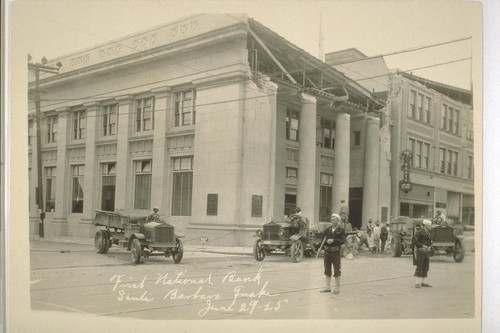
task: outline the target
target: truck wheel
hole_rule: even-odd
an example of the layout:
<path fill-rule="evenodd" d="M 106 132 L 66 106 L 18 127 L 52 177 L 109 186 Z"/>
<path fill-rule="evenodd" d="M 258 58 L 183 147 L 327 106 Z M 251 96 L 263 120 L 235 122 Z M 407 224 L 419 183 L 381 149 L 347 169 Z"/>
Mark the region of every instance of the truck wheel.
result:
<path fill-rule="evenodd" d="M 94 239 L 94 243 L 95 251 L 100 254 L 106 254 L 109 248 L 108 243 L 108 239 L 107 234 L 105 230 L 99 230 L 96 234 Z"/>
<path fill-rule="evenodd" d="M 141 255 L 142 253 L 140 241 L 136 238 L 135 237 L 132 241 L 131 248 L 131 259 L 133 264 L 139 264 L 141 259 Z"/>
<path fill-rule="evenodd" d="M 402 253 L 402 246 L 401 239 L 397 238 L 395 239 L 393 238 L 391 242 L 391 253 L 393 257 L 401 257 Z"/>
<path fill-rule="evenodd" d="M 264 249 L 261 245 L 261 240 L 259 239 L 257 239 L 254 244 L 253 252 L 255 260 L 258 261 L 263 261 L 266 255 Z"/>
<path fill-rule="evenodd" d="M 294 242 L 293 241 L 291 248 L 291 253 L 292 261 L 296 263 L 301 261 L 302 257 L 303 257 L 304 247 L 302 241 L 298 240 Z"/>
<path fill-rule="evenodd" d="M 183 244 L 180 239 L 176 239 L 176 249 L 172 256 L 175 264 L 177 264 L 181 262 L 183 255 Z"/>
<path fill-rule="evenodd" d="M 465 250 L 463 244 L 461 240 L 456 240 L 455 243 L 453 255 L 455 262 L 460 263 L 464 260 L 465 254 Z"/>

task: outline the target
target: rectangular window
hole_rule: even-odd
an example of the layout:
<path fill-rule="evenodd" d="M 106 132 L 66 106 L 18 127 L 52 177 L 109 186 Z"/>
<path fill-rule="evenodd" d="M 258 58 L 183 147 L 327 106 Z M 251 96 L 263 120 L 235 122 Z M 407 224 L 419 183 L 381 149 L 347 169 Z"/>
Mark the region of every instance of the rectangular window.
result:
<path fill-rule="evenodd" d="M 361 137 L 360 139 L 361 132 L 359 131 L 354 131 L 354 146 L 360 146 L 361 144 Z"/>
<path fill-rule="evenodd" d="M 45 177 L 46 191 L 45 202 L 46 200 L 45 211 L 47 212 L 51 212 L 55 211 L 55 202 L 56 180 L 56 168 L 54 167 L 49 167 L 45 168 Z"/>
<path fill-rule="evenodd" d="M 73 118 L 73 140 L 81 140 L 85 139 L 86 129 L 86 112 L 84 111 L 79 111 L 74 113 Z"/>
<path fill-rule="evenodd" d="M 298 141 L 299 131 L 299 115 L 297 111 L 291 109 L 287 109 L 286 124 L 286 139 L 289 140 L 294 141 Z"/>
<path fill-rule="evenodd" d="M 439 150 L 440 154 L 440 173 L 445 173 L 445 160 L 446 150 L 444 148 L 440 148 Z"/>
<path fill-rule="evenodd" d="M 320 184 L 323 185 L 329 186 L 333 186 L 333 174 L 323 173 L 321 173 L 320 178 Z"/>
<path fill-rule="evenodd" d="M 218 194 L 207 194 L 207 215 L 210 216 L 217 216 L 218 208 Z"/>
<path fill-rule="evenodd" d="M 154 100 L 153 96 L 148 98 L 136 99 L 136 132 L 150 131 L 154 129 Z"/>
<path fill-rule="evenodd" d="M 458 152 L 453 152 L 452 159 L 452 166 L 453 170 L 452 171 L 452 175 L 457 176 L 458 174 Z"/>
<path fill-rule="evenodd" d="M 252 195 L 252 212 L 251 210 L 252 217 L 262 217 L 263 197 L 264 196 L 258 195 Z"/>
<path fill-rule="evenodd" d="M 414 153 L 414 166 L 418 168 L 421 168 L 422 147 L 422 142 L 417 140 Z"/>
<path fill-rule="evenodd" d="M 472 156 L 467 156 L 467 179 L 472 180 L 473 180 L 473 160 Z"/>
<path fill-rule="evenodd" d="M 152 172 L 152 160 L 144 160 L 140 161 L 134 161 L 135 167 L 134 171 L 135 175 L 135 184 L 134 205 L 134 209 L 151 209 L 151 194 Z"/>
<path fill-rule="evenodd" d="M 430 123 L 431 103 L 431 98 L 427 97 L 425 98 L 424 113 L 424 120 L 422 120 L 426 123 Z"/>
<path fill-rule="evenodd" d="M 286 178 L 295 178 L 296 180 L 297 176 L 297 168 L 295 168 L 287 167 L 286 170 Z"/>
<path fill-rule="evenodd" d="M 423 121 L 423 109 L 424 97 L 422 94 L 418 94 L 417 105 L 417 112 L 416 119 Z"/>
<path fill-rule="evenodd" d="M 447 110 L 447 106 L 443 104 L 441 107 L 441 120 L 440 129 L 441 129 L 445 130 L 446 124 L 446 118 Z"/>
<path fill-rule="evenodd" d="M 409 149 L 414 153 L 413 156 L 415 156 L 415 139 L 409 138 L 408 149 Z M 415 162 L 413 157 L 410 161 L 410 165 L 413 166 L 415 165 Z"/>
<path fill-rule="evenodd" d="M 102 122 L 103 127 L 102 128 L 102 136 L 110 136 L 115 135 L 117 134 L 118 124 L 118 115 L 117 104 L 113 104 L 115 105 L 107 105 L 103 107 Z"/>
<path fill-rule="evenodd" d="M 446 131 L 450 132 L 452 131 L 453 121 L 453 110 L 450 106 L 449 108 L 448 106 L 447 119 Z"/>
<path fill-rule="evenodd" d="M 335 123 L 330 120 L 324 119 L 322 119 L 322 123 L 323 143 L 323 147 L 333 149 L 334 147 L 334 134 L 335 136 L 334 124 Z"/>
<path fill-rule="evenodd" d="M 101 209 L 107 211 L 115 211 L 115 200 L 116 178 L 116 163 L 105 163 L 101 164 L 102 176 Z"/>
<path fill-rule="evenodd" d="M 174 119 L 174 127 L 193 125 L 195 124 L 196 114 L 196 90 L 189 90 L 176 93 L 175 96 Z"/>
<path fill-rule="evenodd" d="M 422 159 L 423 157 L 422 164 L 422 168 L 428 170 L 429 168 L 429 160 L 430 148 L 430 144 L 426 143 L 423 146 Z"/>
<path fill-rule="evenodd" d="M 455 109 L 454 111 L 453 126 L 453 133 L 458 134 L 459 134 L 459 110 Z"/>
<path fill-rule="evenodd" d="M 83 213 L 84 195 L 83 191 L 84 181 L 84 173 L 85 169 L 84 165 L 76 165 L 72 167 L 72 208 L 71 213 Z"/>
<path fill-rule="evenodd" d="M 447 166 L 446 173 L 450 175 L 452 174 L 452 151 L 448 150 L 447 153 L 447 158 L 446 163 L 447 161 Z"/>
<path fill-rule="evenodd" d="M 408 116 L 412 118 L 415 118 L 416 113 L 416 109 L 415 105 L 416 101 L 416 95 L 417 95 L 416 91 L 412 90 L 411 89 L 409 97 L 410 101 L 410 111 Z"/>
<path fill-rule="evenodd" d="M 28 123 L 28 145 L 32 145 L 33 141 L 33 120 L 29 120 Z"/>
<path fill-rule="evenodd" d="M 57 116 L 49 116 L 51 117 L 47 117 L 47 143 L 55 143 L 57 142 L 57 138 L 58 120 Z"/>
<path fill-rule="evenodd" d="M 191 216 L 193 180 L 193 156 L 187 157 L 173 158 L 173 178 L 172 201 L 172 216 Z"/>
<path fill-rule="evenodd" d="M 330 219 L 332 212 L 332 187 L 330 186 L 325 186 L 321 185 L 320 188 L 320 198 L 319 217 L 319 221 L 323 222 L 327 222 L 331 220 Z"/>

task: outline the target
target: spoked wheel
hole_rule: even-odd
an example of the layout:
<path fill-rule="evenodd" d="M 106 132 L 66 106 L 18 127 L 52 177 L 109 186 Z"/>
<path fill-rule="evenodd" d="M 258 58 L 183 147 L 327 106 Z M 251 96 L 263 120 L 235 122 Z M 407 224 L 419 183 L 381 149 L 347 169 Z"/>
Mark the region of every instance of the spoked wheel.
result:
<path fill-rule="evenodd" d="M 265 257 L 265 252 L 262 246 L 261 245 L 261 240 L 259 239 L 257 239 L 254 244 L 253 252 L 255 260 L 258 261 L 263 261 Z"/>
<path fill-rule="evenodd" d="M 94 239 L 94 243 L 95 251 L 100 254 L 106 254 L 109 248 L 108 242 L 109 244 L 108 237 L 108 236 L 105 230 L 99 230 L 96 234 Z"/>
<path fill-rule="evenodd" d="M 140 241 L 136 238 L 134 238 L 131 245 L 131 259 L 133 264 L 139 264 L 140 262 L 141 257 L 142 253 Z"/>
<path fill-rule="evenodd" d="M 465 254 L 465 250 L 463 244 L 460 240 L 456 240 L 454 248 L 453 257 L 455 261 L 455 262 L 460 263 L 464 260 Z"/>
<path fill-rule="evenodd" d="M 175 264 L 177 264 L 181 262 L 183 255 L 183 244 L 180 239 L 176 239 L 176 247 L 175 251 L 172 256 Z"/>
<path fill-rule="evenodd" d="M 300 262 L 303 256 L 304 248 L 302 241 L 299 240 L 292 243 L 291 249 L 291 253 L 292 261 L 298 263 L 296 262 Z"/>

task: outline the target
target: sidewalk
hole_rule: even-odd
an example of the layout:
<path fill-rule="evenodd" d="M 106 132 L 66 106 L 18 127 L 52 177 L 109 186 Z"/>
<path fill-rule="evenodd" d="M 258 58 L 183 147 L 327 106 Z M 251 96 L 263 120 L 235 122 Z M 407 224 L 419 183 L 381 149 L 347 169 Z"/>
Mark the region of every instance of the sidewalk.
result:
<path fill-rule="evenodd" d="M 200 252 L 215 253 L 235 255 L 253 255 L 253 248 L 240 246 L 231 247 L 204 245 L 206 246 L 189 244 L 184 244 L 184 251 Z M 65 243 L 85 245 L 94 245 L 94 238 L 69 237 L 65 236 L 44 238 L 40 239 L 40 237 L 36 235 L 30 236 L 30 241 L 52 242 L 61 243 Z"/>

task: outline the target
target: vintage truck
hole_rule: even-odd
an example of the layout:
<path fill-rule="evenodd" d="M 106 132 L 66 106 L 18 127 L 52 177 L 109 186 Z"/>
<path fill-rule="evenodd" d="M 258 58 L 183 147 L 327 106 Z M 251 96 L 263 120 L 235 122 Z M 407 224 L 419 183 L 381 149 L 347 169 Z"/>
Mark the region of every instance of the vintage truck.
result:
<path fill-rule="evenodd" d="M 461 263 L 464 259 L 465 255 L 465 251 L 461 229 L 445 224 L 436 224 L 432 225 L 430 235 L 432 242 L 431 253 L 435 256 L 441 255 L 452 256 L 456 263 Z M 415 258 L 416 254 L 414 243 L 414 235 L 422 226 L 423 218 L 411 218 L 402 216 L 391 219 L 390 227 L 392 238 L 390 243 L 392 256 L 399 257 L 403 254 L 412 254 Z"/>
<path fill-rule="evenodd" d="M 256 239 L 254 243 L 253 251 L 254 257 L 257 261 L 263 261 L 266 255 L 289 255 L 295 263 L 300 262 L 304 255 L 310 257 L 314 256 L 317 252 L 321 244 L 322 238 L 321 231 L 321 225 L 311 229 L 308 222 L 298 215 L 291 215 L 290 218 L 282 221 L 272 221 L 263 225 L 263 228 L 256 231 Z M 324 224 L 329 226 L 329 223 Z"/>
<path fill-rule="evenodd" d="M 131 254 L 131 259 L 132 263 L 136 264 L 140 263 L 142 257 L 147 257 L 153 255 L 165 255 L 165 257 L 172 257 L 175 264 L 181 262 L 183 255 L 183 245 L 181 240 L 182 236 L 176 235 L 174 226 L 170 225 L 163 219 L 148 221 L 147 215 L 138 215 L 131 212 L 113 212 L 98 210 L 94 210 L 96 214 L 93 225 L 105 227 L 97 231 L 94 238 L 94 244 L 96 252 L 101 254 L 105 254 L 113 244 L 126 248 Z"/>

